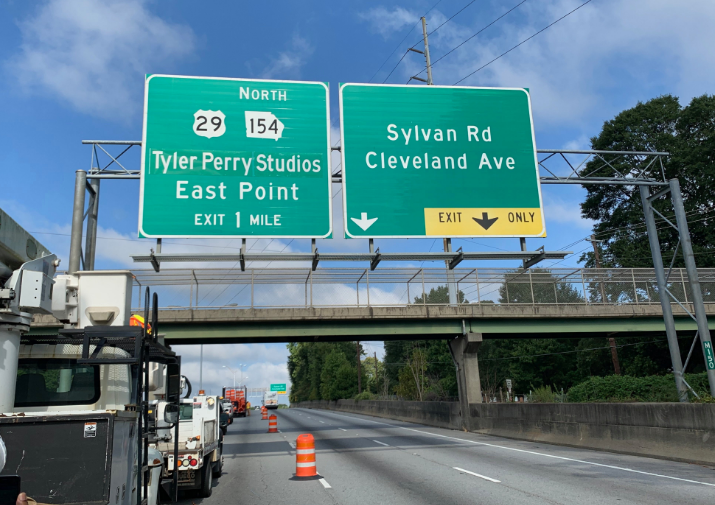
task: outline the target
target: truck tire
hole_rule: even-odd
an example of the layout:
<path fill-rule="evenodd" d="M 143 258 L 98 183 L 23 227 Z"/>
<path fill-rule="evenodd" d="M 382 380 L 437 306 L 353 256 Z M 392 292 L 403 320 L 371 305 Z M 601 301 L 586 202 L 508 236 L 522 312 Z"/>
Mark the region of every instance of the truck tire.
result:
<path fill-rule="evenodd" d="M 204 466 L 202 470 L 201 479 L 201 486 L 199 494 L 201 498 L 207 498 L 211 496 L 212 492 L 212 486 L 213 474 L 212 469 L 213 465 L 207 462 Z"/>
<path fill-rule="evenodd" d="M 214 478 L 219 478 L 222 474 L 223 464 L 223 460 L 222 449 L 217 449 L 217 451 L 219 451 L 218 461 L 216 461 L 213 465 L 212 473 Z"/>

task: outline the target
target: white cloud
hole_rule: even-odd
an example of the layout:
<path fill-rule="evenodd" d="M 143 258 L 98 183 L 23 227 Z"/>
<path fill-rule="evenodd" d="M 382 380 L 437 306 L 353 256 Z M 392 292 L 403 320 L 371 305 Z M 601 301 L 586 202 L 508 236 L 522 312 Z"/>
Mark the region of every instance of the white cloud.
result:
<path fill-rule="evenodd" d="M 260 74 L 260 77 L 266 79 L 295 79 L 300 77 L 300 71 L 314 51 L 314 49 L 307 40 L 298 35 L 294 35 L 291 41 L 290 48 L 279 53 L 265 68 Z"/>
<path fill-rule="evenodd" d="M 142 73 L 155 73 L 169 62 L 191 54 L 194 49 L 194 34 L 189 27 L 168 22 L 149 12 L 145 0 L 50 0 L 39 8 L 33 16 L 19 23 L 22 39 L 19 53 L 6 63 L 6 71 L 17 76 L 19 86 L 26 91 L 53 96 L 82 112 L 95 116 L 125 120 L 132 118 L 141 108 Z"/>
<path fill-rule="evenodd" d="M 567 201 L 544 195 L 544 212 L 548 231 L 548 223 L 556 223 L 569 225 L 575 229 L 575 231 L 582 230 L 591 230 L 596 222 L 582 217 L 581 212 L 580 203 L 575 201 Z"/>
<path fill-rule="evenodd" d="M 626 2 L 605 0 L 589 4 L 464 81 L 460 85 L 530 87 L 536 125 L 580 126 L 587 122 L 590 129 L 595 117 L 597 124 L 638 100 L 646 100 L 664 92 L 672 92 L 687 101 L 694 96 L 711 91 L 715 82 L 715 52 L 710 51 L 712 26 L 715 22 L 715 3 L 709 1 L 673 2 L 666 0 L 637 0 Z M 442 61 L 437 61 L 441 56 L 487 24 L 485 19 L 477 18 L 473 24 L 460 24 L 461 18 L 455 18 L 430 37 L 434 83 L 450 85 L 578 6 L 582 0 L 560 0 L 550 3 L 528 3 L 455 51 Z M 406 58 L 390 82 L 402 82 L 425 67 L 420 59 Z M 445 16 L 434 10 L 427 19 L 431 26 L 437 26 Z M 395 62 L 402 55 L 398 52 L 394 57 Z"/>
<path fill-rule="evenodd" d="M 402 30 L 404 27 L 415 24 L 419 17 L 419 15 L 399 6 L 391 10 L 381 6 L 359 14 L 360 19 L 369 22 L 374 30 L 386 39 L 398 31 Z"/>
<path fill-rule="evenodd" d="M 287 367 L 288 350 L 285 344 L 208 344 L 203 346 L 203 368 L 201 372 L 200 359 L 201 347 L 197 345 L 177 345 L 172 347 L 182 358 L 182 374 L 187 376 L 191 382 L 195 394 L 198 390 L 201 383 L 208 394 L 220 394 L 223 387 L 233 387 L 234 375 L 228 367 L 235 371 L 236 386 L 240 385 L 241 379 L 248 388 L 263 388 L 275 383 L 286 383 L 290 392 L 290 382 Z M 288 395 L 279 397 L 280 403 L 288 403 Z M 254 404 L 260 404 L 259 397 L 249 400 Z"/>

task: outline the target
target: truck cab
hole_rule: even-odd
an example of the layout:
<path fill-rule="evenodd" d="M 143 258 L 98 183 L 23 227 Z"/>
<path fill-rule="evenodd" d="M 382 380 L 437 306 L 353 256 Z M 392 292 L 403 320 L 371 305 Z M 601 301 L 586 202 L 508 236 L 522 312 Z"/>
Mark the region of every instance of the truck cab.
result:
<path fill-rule="evenodd" d="M 20 475 L 23 491 L 38 502 L 54 504 L 158 504 L 163 462 L 161 453 L 147 445 L 150 392 L 161 374 L 174 376 L 181 359 L 143 329 L 129 326 L 132 276 L 128 271 L 81 272 L 54 277 L 53 255 L 23 264 L 0 288 L 0 322 L 5 318 L 7 329 L 0 324 L 0 340 L 6 344 L 0 365 L 2 389 L 0 396 L 0 434 L 7 450 L 6 465 L 0 472 Z M 31 335 L 28 326 L 33 314 L 54 314 L 65 327 L 46 329 L 43 334 Z M 164 380 L 165 398 L 178 397 L 173 386 L 177 381 Z M 30 293 L 39 300 L 29 301 Z"/>

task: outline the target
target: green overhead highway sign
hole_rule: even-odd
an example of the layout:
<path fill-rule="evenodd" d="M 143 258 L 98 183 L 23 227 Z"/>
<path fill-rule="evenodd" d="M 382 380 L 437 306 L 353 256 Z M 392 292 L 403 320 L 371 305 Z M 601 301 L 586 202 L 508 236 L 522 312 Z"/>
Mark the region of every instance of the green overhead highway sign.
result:
<path fill-rule="evenodd" d="M 146 77 L 139 220 L 139 236 L 152 238 L 173 237 L 296 237 L 317 238 L 331 236 L 331 197 L 328 86 L 320 82 L 274 81 L 156 75 Z"/>
<path fill-rule="evenodd" d="M 285 382 L 284 384 L 271 384 L 270 387 L 270 391 L 275 392 L 284 393 L 287 391 Z"/>
<path fill-rule="evenodd" d="M 343 208 L 346 236 L 356 238 L 386 237 L 405 238 L 432 236 L 447 237 L 469 236 L 520 237 L 546 236 L 545 230 L 529 94 L 525 89 L 352 84 L 342 84 L 340 88 L 340 105 L 342 145 Z"/>

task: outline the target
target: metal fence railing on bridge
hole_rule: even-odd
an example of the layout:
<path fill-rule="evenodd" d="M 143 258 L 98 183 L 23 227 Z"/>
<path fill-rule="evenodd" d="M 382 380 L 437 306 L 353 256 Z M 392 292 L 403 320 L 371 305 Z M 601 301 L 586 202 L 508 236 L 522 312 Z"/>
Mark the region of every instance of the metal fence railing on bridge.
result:
<path fill-rule="evenodd" d="M 661 304 L 653 269 L 610 269 L 534 268 L 529 270 L 496 268 L 453 269 L 449 275 L 444 268 L 383 268 L 374 270 L 354 268 L 306 269 L 257 268 L 244 271 L 236 269 L 163 269 L 158 274 L 152 270 L 134 270 L 136 292 L 147 286 L 160 293 L 164 308 L 289 308 L 312 307 L 382 307 L 418 304 L 431 305 L 449 305 L 449 288 L 458 293 L 457 304 L 544 305 L 588 305 Z M 690 288 L 685 269 L 672 269 L 668 278 L 668 290 L 679 300 L 689 304 Z M 715 303 L 715 269 L 698 269 L 704 303 Z"/>

